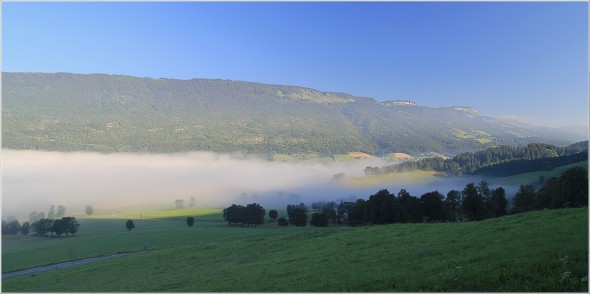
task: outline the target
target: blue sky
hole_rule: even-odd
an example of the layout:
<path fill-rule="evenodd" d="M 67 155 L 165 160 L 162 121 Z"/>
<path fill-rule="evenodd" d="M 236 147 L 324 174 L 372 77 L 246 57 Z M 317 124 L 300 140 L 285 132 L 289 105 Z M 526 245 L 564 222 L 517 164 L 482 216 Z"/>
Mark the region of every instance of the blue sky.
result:
<path fill-rule="evenodd" d="M 465 2 L 311 3 L 307 2 L 271 3 L 147 3 L 66 3 L 50 3 L 4 2 L 2 6 L 2 65 L 5 72 L 58 72 L 122 74 L 142 77 L 191 79 L 196 78 L 217 78 L 303 86 L 325 91 L 343 92 L 380 100 L 409 99 L 423 106 L 438 107 L 462 105 L 476 107 L 484 116 L 509 117 L 556 126 L 588 124 L 588 7 L 586 2 L 515 3 L 505 2 Z"/>

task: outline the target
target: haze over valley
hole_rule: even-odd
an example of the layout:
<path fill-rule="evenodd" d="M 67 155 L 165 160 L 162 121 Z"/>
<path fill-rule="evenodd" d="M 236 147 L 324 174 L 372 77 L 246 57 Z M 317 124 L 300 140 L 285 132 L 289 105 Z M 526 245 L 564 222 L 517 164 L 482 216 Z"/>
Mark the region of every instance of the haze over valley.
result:
<path fill-rule="evenodd" d="M 35 2 L 1 1 L 2 24 L 1 115 L 2 273 L 1 292 L 275 292 L 588 292 L 588 2 L 575 2 Z"/>

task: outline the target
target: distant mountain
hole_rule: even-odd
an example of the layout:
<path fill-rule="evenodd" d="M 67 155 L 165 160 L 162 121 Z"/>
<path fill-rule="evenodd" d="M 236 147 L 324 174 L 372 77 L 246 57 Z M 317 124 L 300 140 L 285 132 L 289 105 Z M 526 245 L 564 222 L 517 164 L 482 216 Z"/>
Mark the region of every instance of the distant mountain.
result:
<path fill-rule="evenodd" d="M 373 99 L 341 93 L 323 92 L 308 88 L 226 80 L 194 79 L 188 80 L 139 78 L 129 76 L 97 74 L 39 73 L 2 73 L 2 148 L 70 151 L 129 152 L 172 152 L 202 150 L 221 152 L 240 151 L 259 154 L 284 154 L 315 153 L 326 155 L 358 151 L 374 154 L 398 152 L 419 155 L 432 152 L 448 155 L 477 150 L 496 145 L 520 145 L 536 142 L 563 144 L 586 139 L 557 137 L 493 118 L 479 115 L 477 111 L 469 107 L 428 108 L 409 101 L 378 102 Z"/>

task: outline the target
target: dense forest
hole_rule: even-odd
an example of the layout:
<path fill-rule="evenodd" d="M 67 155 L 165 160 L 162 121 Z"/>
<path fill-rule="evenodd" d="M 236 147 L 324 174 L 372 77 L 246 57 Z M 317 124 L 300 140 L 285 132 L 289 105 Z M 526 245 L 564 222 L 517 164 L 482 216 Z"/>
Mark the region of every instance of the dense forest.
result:
<path fill-rule="evenodd" d="M 239 151 L 261 155 L 314 153 L 322 155 L 342 154 L 351 151 L 360 151 L 376 155 L 401 152 L 413 155 L 436 153 L 448 156 L 498 145 L 523 145 L 535 142 L 563 144 L 584 138 L 563 132 L 558 136 L 525 128 L 501 120 L 479 115 L 476 110 L 468 107 L 433 108 L 376 101 L 372 98 L 358 97 L 342 93 L 322 92 L 304 87 L 272 85 L 239 81 L 198 79 L 186 80 L 139 78 L 127 76 L 98 74 L 38 73 L 2 73 L 2 148 L 63 151 L 134 152 L 168 152 L 197 151 L 230 152 Z"/>
<path fill-rule="evenodd" d="M 373 175 L 418 170 L 434 170 L 450 176 L 457 176 L 465 174 L 471 175 L 475 174 L 497 176 L 506 176 L 540 170 L 550 170 L 555 167 L 566 165 L 588 160 L 588 141 L 576 143 L 563 147 L 553 145 L 536 143 L 518 147 L 506 146 L 498 146 L 475 152 L 468 152 L 459 154 L 452 158 L 434 157 L 406 161 L 398 164 L 381 167 L 368 167 L 364 170 L 366 175 Z"/>

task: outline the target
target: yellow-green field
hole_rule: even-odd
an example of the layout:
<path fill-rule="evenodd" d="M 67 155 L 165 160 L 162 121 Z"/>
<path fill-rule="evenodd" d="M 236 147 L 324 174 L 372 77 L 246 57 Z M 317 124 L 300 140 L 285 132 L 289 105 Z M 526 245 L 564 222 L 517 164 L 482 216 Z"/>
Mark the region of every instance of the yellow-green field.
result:
<path fill-rule="evenodd" d="M 385 186 L 388 185 L 395 184 L 411 186 L 422 185 L 426 185 L 440 179 L 436 177 L 437 173 L 433 171 L 427 171 L 417 170 L 417 171 L 394 173 L 390 173 L 381 175 L 357 177 L 345 178 L 342 183 L 345 187 L 354 188 L 361 188 Z"/>

